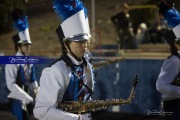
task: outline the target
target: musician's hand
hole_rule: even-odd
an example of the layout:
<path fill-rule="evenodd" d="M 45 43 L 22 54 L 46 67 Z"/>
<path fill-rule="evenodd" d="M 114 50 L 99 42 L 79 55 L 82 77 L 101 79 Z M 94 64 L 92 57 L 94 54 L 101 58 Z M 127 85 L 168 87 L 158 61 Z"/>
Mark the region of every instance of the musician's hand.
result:
<path fill-rule="evenodd" d="M 80 115 L 78 120 L 92 120 L 92 118 L 91 113 L 85 113 L 87 114 L 82 114 Z"/>
<path fill-rule="evenodd" d="M 27 96 L 25 102 L 25 103 L 29 104 L 29 103 L 33 102 L 33 98 L 29 96 Z"/>
<path fill-rule="evenodd" d="M 35 88 L 33 92 L 34 92 L 34 96 L 36 97 L 39 90 L 39 87 Z"/>

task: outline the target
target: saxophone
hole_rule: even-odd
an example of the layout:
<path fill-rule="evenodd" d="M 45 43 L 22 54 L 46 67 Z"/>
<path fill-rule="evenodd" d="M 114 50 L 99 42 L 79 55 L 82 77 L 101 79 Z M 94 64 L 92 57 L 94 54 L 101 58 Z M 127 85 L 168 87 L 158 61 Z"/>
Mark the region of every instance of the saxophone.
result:
<path fill-rule="evenodd" d="M 120 49 L 120 43 L 118 43 L 118 53 L 119 55 L 117 59 L 111 59 L 103 61 L 96 62 L 92 62 L 92 67 L 93 65 L 94 69 L 99 69 L 99 68 L 104 66 L 107 65 L 122 61 L 125 57 L 123 50 Z"/>
<path fill-rule="evenodd" d="M 99 69 L 99 68 L 104 66 L 107 65 L 115 63 L 123 60 L 124 58 L 124 52 L 121 50 L 119 50 L 119 52 L 120 56 L 116 59 L 111 59 L 103 61 L 96 62 L 92 62 L 92 67 L 93 65 L 94 69 Z"/>
<path fill-rule="evenodd" d="M 78 114 L 90 112 L 94 112 L 99 110 L 106 109 L 111 106 L 121 105 L 130 104 L 133 99 L 135 95 L 135 89 L 138 82 L 138 80 L 137 75 L 136 75 L 133 82 L 133 86 L 131 90 L 130 94 L 128 98 L 124 100 L 125 99 L 117 99 L 107 100 L 109 99 L 105 100 L 97 100 L 84 102 L 78 101 L 69 101 L 61 103 L 58 104 L 58 108 L 65 111 Z"/>

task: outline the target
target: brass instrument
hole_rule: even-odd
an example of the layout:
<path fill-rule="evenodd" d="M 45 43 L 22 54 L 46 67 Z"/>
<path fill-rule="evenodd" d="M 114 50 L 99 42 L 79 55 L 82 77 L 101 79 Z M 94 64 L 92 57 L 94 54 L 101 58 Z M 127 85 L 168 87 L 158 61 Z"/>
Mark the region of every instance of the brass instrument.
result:
<path fill-rule="evenodd" d="M 118 52 L 122 55 L 118 57 L 120 58 L 116 59 L 111 59 L 103 61 L 96 62 L 92 63 L 92 67 L 93 65 L 94 69 L 98 69 L 103 66 L 115 63 L 123 60 L 124 58 L 124 54 L 122 50 L 121 50 Z"/>
<path fill-rule="evenodd" d="M 93 65 L 94 69 L 98 69 L 103 66 L 115 63 L 121 61 L 125 58 L 124 52 L 121 50 L 120 49 L 120 43 L 118 43 L 118 47 L 119 57 L 116 59 L 111 59 L 103 61 L 96 62 L 92 62 L 92 67 Z"/>
<path fill-rule="evenodd" d="M 105 109 L 111 106 L 122 105 L 129 104 L 133 100 L 135 93 L 135 88 L 138 82 L 138 80 L 137 75 L 136 75 L 133 82 L 133 86 L 129 96 L 126 100 L 122 99 L 102 100 L 97 100 L 84 102 L 78 101 L 71 101 L 60 103 L 58 104 L 58 108 L 60 109 L 68 112 L 82 114 L 80 113 L 92 112 L 100 110 Z"/>

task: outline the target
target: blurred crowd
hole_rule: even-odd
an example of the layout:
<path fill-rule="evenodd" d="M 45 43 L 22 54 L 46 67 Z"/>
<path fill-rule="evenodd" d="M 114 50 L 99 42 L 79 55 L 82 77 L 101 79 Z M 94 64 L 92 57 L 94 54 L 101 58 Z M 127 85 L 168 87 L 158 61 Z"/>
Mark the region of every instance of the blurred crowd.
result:
<path fill-rule="evenodd" d="M 139 27 L 138 28 L 136 33 L 135 38 L 137 45 L 140 44 L 150 44 L 148 43 L 157 44 L 166 43 L 171 40 L 175 38 L 175 36 L 171 29 L 172 28 L 169 28 L 166 22 L 161 21 L 159 17 L 157 15 L 157 21 L 150 26 L 149 27 L 145 24 L 147 23 L 140 23 Z"/>
<path fill-rule="evenodd" d="M 123 49 L 137 49 L 139 46 L 139 44 L 159 44 L 166 43 L 171 40 L 175 38 L 175 36 L 173 33 L 171 28 L 169 28 L 165 20 L 164 22 L 157 13 L 155 22 L 148 26 L 145 22 L 139 23 L 137 30 L 134 30 L 133 27 L 131 17 L 129 13 L 130 6 L 128 4 L 124 3 L 123 6 L 123 10 L 116 14 L 111 17 L 111 20 L 115 27 L 118 35 L 118 41 L 120 42 L 122 50 Z"/>

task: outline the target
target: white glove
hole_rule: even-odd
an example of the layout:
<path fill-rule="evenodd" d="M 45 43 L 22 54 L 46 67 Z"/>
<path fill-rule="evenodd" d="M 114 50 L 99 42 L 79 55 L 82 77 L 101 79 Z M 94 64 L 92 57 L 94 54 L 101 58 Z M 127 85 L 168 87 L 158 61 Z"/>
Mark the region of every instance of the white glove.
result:
<path fill-rule="evenodd" d="M 26 96 L 26 98 L 25 103 L 29 104 L 29 103 L 33 102 L 33 98 L 29 96 Z"/>
<path fill-rule="evenodd" d="M 80 115 L 78 120 L 92 120 L 92 118 L 91 113 L 85 113 L 87 114 L 82 114 Z"/>
<path fill-rule="evenodd" d="M 38 87 L 33 90 L 35 98 L 37 96 L 37 92 L 38 93 L 40 88 Z"/>
<path fill-rule="evenodd" d="M 28 104 L 32 102 L 33 102 L 33 98 L 32 97 L 25 93 L 23 93 L 27 95 L 23 95 L 23 96 L 20 94 L 14 92 L 10 92 L 10 94 L 6 97 L 11 98 L 23 101 Z"/>

